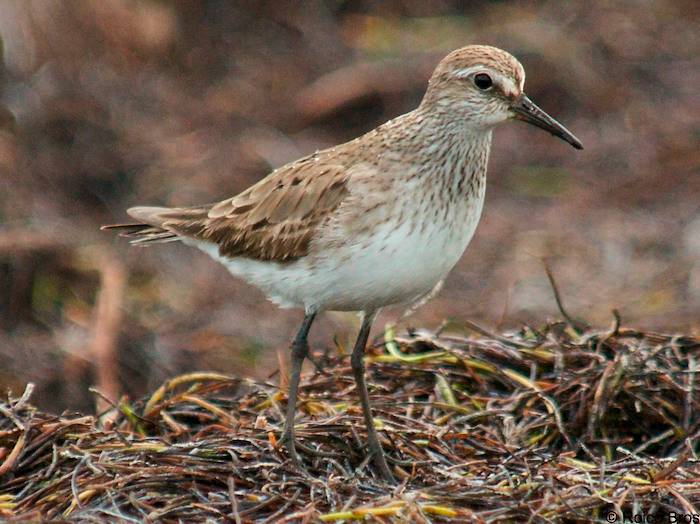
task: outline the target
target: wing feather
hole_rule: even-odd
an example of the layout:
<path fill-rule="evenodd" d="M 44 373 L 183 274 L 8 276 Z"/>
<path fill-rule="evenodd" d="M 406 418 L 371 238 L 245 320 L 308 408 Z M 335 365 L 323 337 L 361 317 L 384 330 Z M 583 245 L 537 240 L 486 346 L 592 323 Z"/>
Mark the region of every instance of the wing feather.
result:
<path fill-rule="evenodd" d="M 332 213 L 347 195 L 348 172 L 345 167 L 336 163 L 325 164 L 312 155 L 278 170 L 240 194 L 213 205 L 194 217 L 192 213 L 179 215 L 175 209 L 160 215 L 163 219 L 159 226 L 180 235 L 216 243 L 222 255 L 230 257 L 239 256 L 261 260 L 284 262 L 300 258 L 307 254 L 315 231 Z"/>

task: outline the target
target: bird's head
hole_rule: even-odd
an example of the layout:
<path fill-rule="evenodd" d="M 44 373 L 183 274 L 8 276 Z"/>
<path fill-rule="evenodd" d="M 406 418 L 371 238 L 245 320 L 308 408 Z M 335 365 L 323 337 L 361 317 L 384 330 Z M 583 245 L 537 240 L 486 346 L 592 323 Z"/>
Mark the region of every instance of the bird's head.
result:
<path fill-rule="evenodd" d="M 518 119 L 539 127 L 564 140 L 577 149 L 582 149 L 582 143 L 562 125 L 534 104 L 525 94 L 523 90 L 525 78 L 524 68 L 516 58 L 504 51 L 494 47 L 477 45 L 457 49 L 445 57 L 437 66 L 430 80 L 428 89 L 421 106 L 459 119 L 471 127 L 489 128 L 512 118 Z"/>

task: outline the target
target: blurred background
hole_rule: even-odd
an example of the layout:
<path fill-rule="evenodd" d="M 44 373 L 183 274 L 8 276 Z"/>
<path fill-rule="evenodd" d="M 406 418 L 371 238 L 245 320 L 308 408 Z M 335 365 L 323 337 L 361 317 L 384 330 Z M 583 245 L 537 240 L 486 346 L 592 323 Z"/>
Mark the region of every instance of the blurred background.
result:
<path fill-rule="evenodd" d="M 207 0 L 0 0 L 0 387 L 20 393 L 28 380 L 37 384 L 34 400 L 42 408 L 94 410 L 95 398 L 87 389 L 94 385 L 109 398 L 141 395 L 175 373 L 204 368 L 264 378 L 279 366 L 302 314 L 275 308 L 257 290 L 230 277 L 224 269 L 196 250 L 175 244 L 138 250 L 99 226 L 125 220 L 124 208 L 138 204 L 185 205 L 215 201 L 239 192 L 280 165 L 321 148 L 350 139 L 418 105 L 433 67 L 448 51 L 474 42 L 495 45 L 513 52 L 526 66 L 528 95 L 580 137 L 586 148 L 580 152 L 538 130 L 514 121 L 495 132 L 485 213 L 473 242 L 439 296 L 400 324 L 436 328 L 447 318 L 455 331 L 468 319 L 492 330 L 539 324 L 558 314 L 542 261 L 548 260 L 570 313 L 601 327 L 609 325 L 616 307 L 625 322 L 641 327 L 698 334 L 700 327 L 700 4 L 695 0 L 530 2 L 421 0 L 294 2 Z M 347 345 L 358 324 L 351 314 L 327 314 L 316 325 L 311 341 L 315 351 Z M 389 310 L 380 317 L 375 333 L 402 312 Z"/>

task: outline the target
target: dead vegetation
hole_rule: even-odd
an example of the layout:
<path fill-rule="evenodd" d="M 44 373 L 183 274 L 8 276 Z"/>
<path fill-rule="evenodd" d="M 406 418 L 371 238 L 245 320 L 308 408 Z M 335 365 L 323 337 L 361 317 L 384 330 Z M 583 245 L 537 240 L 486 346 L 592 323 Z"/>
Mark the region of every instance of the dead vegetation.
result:
<path fill-rule="evenodd" d="M 172 378 L 150 396 L 133 403 L 124 397 L 104 424 L 90 416 L 45 414 L 32 406 L 27 392 L 0 405 L 0 515 L 11 520 L 66 519 L 79 522 L 130 521 L 329 522 L 365 519 L 377 522 L 572 522 L 605 521 L 611 511 L 627 515 L 697 514 L 700 498 L 697 438 L 700 433 L 700 400 L 696 394 L 698 338 L 644 332 L 620 327 L 617 320 L 609 330 L 580 329 L 563 322 L 501 335 L 455 336 L 446 333 L 417 331 L 396 337 L 390 328 L 368 357 L 371 394 L 385 446 L 400 484 L 391 488 L 378 480 L 364 458 L 361 416 L 347 357 L 327 358 L 322 371 L 304 376 L 297 427 L 309 476 L 295 471 L 278 445 L 286 394 L 278 384 L 254 382 L 211 373 L 193 373 Z"/>

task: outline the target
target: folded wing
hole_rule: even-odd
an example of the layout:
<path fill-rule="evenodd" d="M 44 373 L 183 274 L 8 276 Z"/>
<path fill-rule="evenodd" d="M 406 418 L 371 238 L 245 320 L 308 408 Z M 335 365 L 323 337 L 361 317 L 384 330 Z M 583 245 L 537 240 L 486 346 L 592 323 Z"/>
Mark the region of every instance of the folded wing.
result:
<path fill-rule="evenodd" d="M 302 257 L 307 254 L 316 229 L 329 217 L 347 195 L 347 170 L 341 165 L 322 161 L 313 155 L 279 169 L 245 191 L 236 196 L 215 204 L 187 208 L 138 207 L 129 209 L 128 214 L 140 222 L 135 224 L 122 224 L 104 227 L 120 229 L 135 244 L 171 242 L 186 237 L 216 244 L 221 254 L 230 257 L 243 257 L 260 260 L 284 262 Z"/>

